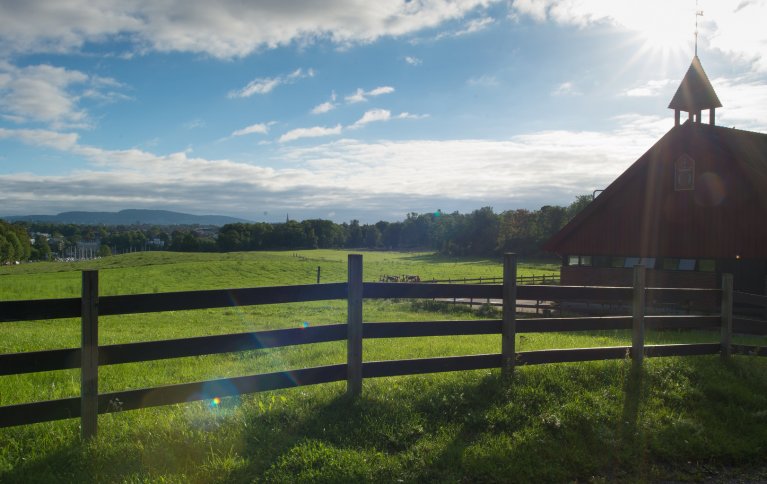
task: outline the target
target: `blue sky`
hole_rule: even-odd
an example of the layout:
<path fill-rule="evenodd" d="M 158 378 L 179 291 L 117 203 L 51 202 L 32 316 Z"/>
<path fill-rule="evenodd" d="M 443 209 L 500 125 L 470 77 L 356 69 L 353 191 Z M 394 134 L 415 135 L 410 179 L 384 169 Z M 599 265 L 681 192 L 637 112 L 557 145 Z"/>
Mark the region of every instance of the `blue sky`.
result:
<path fill-rule="evenodd" d="M 87 1 L 23 2 L 0 0 L 0 215 L 148 208 L 231 215 L 259 221 L 314 218 L 367 221 L 403 219 L 407 213 L 467 211 L 490 205 L 497 211 L 570 203 L 575 196 L 605 187 L 673 125 L 673 113 L 666 107 L 692 59 L 696 4 L 692 1 L 517 0 L 325 1 Z M 699 56 L 724 106 L 717 113 L 717 124 L 767 132 L 767 31 L 760 23 L 767 17 L 767 1 L 699 1 Z"/>

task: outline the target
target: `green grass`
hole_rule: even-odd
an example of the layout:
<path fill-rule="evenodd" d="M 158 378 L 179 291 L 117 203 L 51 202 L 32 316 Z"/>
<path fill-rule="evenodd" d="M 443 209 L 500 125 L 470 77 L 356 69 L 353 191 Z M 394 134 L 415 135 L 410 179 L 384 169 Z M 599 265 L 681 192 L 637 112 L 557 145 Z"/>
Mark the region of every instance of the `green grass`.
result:
<path fill-rule="evenodd" d="M 343 383 L 327 384 L 223 399 L 219 406 L 208 401 L 100 415 L 98 439 L 81 444 L 77 419 L 0 429 L 0 482 L 334 482 L 367 481 L 441 482 L 620 481 L 717 478 L 727 468 L 745 469 L 760 464 L 767 447 L 767 361 L 750 357 L 736 357 L 726 364 L 713 357 L 647 359 L 641 373 L 632 372 L 629 360 L 521 367 L 510 382 L 502 381 L 498 371 L 476 371 L 365 380 L 362 399 L 348 400 Z M 346 280 L 345 252 L 317 251 L 216 254 L 142 253 L 77 264 L 31 264 L 0 269 L 0 300 L 78 296 L 80 268 L 99 268 L 102 294 L 109 294 L 311 283 L 320 265 L 324 283 Z M 100 344 L 163 339 L 345 322 L 346 308 L 343 300 L 108 317 L 100 319 Z M 345 362 L 345 341 L 295 347 L 100 367 L 99 384 L 103 392 Z M 365 252 L 364 280 L 377 280 L 381 274 L 417 274 L 423 278 L 489 277 L 501 275 L 500 260 L 451 260 L 429 254 Z M 365 340 L 363 354 L 367 361 L 500 352 L 499 335 Z M 79 320 L 60 320 L 0 324 L 0 353 L 79 346 Z M 79 395 L 79 370 L 0 377 L 0 406 Z M 365 301 L 365 321 L 431 320 L 488 317 L 459 307 L 391 301 Z M 631 335 L 623 330 L 582 333 L 551 333 L 518 335 L 517 350 L 628 345 Z M 648 344 L 717 341 L 718 334 L 672 331 L 647 334 Z M 557 264 L 542 262 L 521 263 L 520 273 L 551 273 Z M 745 343 L 766 345 L 767 338 L 741 338 Z"/>

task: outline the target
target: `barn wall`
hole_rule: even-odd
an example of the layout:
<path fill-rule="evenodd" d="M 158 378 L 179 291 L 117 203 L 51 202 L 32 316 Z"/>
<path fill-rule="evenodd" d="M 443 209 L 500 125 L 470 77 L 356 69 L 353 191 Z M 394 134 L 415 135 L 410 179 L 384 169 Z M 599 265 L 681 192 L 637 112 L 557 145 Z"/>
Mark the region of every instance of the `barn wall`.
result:
<path fill-rule="evenodd" d="M 754 186 L 753 173 L 748 173 L 743 153 L 735 152 L 736 148 L 751 154 L 748 163 L 753 163 L 754 153 L 764 152 L 764 135 L 753 133 L 742 134 L 734 130 L 706 125 L 686 125 L 677 128 L 651 148 L 640 160 L 621 177 L 628 176 L 596 198 L 594 210 L 585 218 L 579 220 L 577 226 L 563 230 L 568 234 L 546 248 L 560 254 L 577 254 L 654 257 L 709 258 L 761 258 L 767 255 L 767 200 L 759 183 Z M 674 163 L 681 154 L 689 154 L 695 161 L 695 189 L 678 191 L 674 187 Z M 759 145 L 748 151 L 748 141 L 758 136 Z"/>
<path fill-rule="evenodd" d="M 631 286 L 633 282 L 633 268 L 599 268 L 580 266 L 563 266 L 561 270 L 561 285 L 594 286 Z M 681 287 L 704 288 L 716 288 L 721 286 L 716 273 L 710 272 L 678 271 L 648 270 L 646 278 L 648 287 Z"/>

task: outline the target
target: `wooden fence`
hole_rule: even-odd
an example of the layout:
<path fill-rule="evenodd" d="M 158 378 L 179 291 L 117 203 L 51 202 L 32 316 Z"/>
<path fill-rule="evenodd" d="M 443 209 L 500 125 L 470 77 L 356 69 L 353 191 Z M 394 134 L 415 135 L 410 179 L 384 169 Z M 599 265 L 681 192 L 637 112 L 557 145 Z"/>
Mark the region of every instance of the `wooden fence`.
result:
<path fill-rule="evenodd" d="M 432 283 L 440 283 L 455 284 L 459 283 L 468 284 L 503 284 L 503 277 L 489 277 L 465 278 L 452 278 L 439 280 L 435 279 L 421 281 L 421 282 Z M 517 285 L 559 284 L 560 279 L 559 275 L 554 274 L 542 275 L 516 276 Z"/>
<path fill-rule="evenodd" d="M 520 365 L 632 358 L 637 365 L 646 357 L 721 354 L 725 359 L 734 353 L 767 356 L 767 348 L 731 344 L 731 333 L 767 334 L 767 322 L 733 317 L 732 308 L 735 301 L 766 307 L 767 297 L 732 293 L 732 276 L 724 276 L 722 289 L 665 289 L 644 287 L 644 268 L 637 267 L 634 287 L 572 287 L 516 284 L 516 255 L 505 255 L 503 285 L 362 282 L 362 255 L 349 255 L 347 282 L 343 283 L 131 295 L 99 296 L 97 271 L 83 271 L 81 298 L 0 302 L 0 322 L 81 317 L 82 326 L 82 347 L 0 355 L 0 375 L 81 368 L 81 396 L 0 407 L 0 427 L 80 417 L 83 438 L 90 438 L 97 433 L 97 414 L 210 399 L 210 387 L 220 397 L 346 380 L 349 394 L 360 395 L 364 378 L 497 368 L 507 377 Z M 240 306 L 347 299 L 347 323 L 321 326 L 111 345 L 98 345 L 99 316 L 229 307 L 235 302 Z M 347 361 L 341 364 L 108 393 L 98 392 L 98 371 L 100 366 L 297 345 L 347 340 Z M 407 322 L 363 322 L 363 299 L 391 298 L 451 298 L 456 297 L 503 299 L 502 319 L 488 320 Z M 362 338 L 390 338 L 500 334 L 500 353 L 387 361 L 363 361 Z M 516 352 L 515 337 L 519 333 L 605 330 L 632 330 L 632 346 L 544 350 Z M 589 300 L 634 302 L 631 316 L 516 319 L 516 300 Z M 644 329 L 707 329 L 721 332 L 721 343 L 644 346 Z M 722 308 L 719 315 L 644 315 L 645 301 L 670 302 L 679 300 L 713 302 Z"/>

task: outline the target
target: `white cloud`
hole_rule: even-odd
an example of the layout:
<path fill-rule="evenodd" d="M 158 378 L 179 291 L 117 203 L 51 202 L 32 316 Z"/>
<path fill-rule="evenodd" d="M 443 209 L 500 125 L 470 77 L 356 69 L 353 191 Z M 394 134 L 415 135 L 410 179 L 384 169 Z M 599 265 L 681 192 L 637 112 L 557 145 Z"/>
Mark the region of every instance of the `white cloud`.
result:
<path fill-rule="evenodd" d="M 763 81 L 759 80 L 740 78 L 731 79 L 723 78 L 716 78 L 711 81 L 723 106 L 716 111 L 716 124 L 726 126 L 732 126 L 736 128 L 761 132 L 767 132 L 767 112 L 765 108 L 767 104 L 767 86 Z"/>
<path fill-rule="evenodd" d="M 372 122 L 376 122 L 387 121 L 391 118 L 391 113 L 389 110 L 381 109 L 373 109 L 365 112 L 362 117 L 350 126 L 348 128 L 353 129 L 359 128 L 363 126 Z"/>
<path fill-rule="evenodd" d="M 234 137 L 242 136 L 250 134 L 267 134 L 269 130 L 269 126 L 274 123 L 272 122 L 268 123 L 257 123 L 235 131 L 230 135 Z"/>
<path fill-rule="evenodd" d="M 334 109 L 335 109 L 336 105 L 334 103 L 330 102 L 325 102 L 316 106 L 311 110 L 312 114 L 320 114 L 328 112 Z"/>
<path fill-rule="evenodd" d="M 301 79 L 315 76 L 315 71 L 311 68 L 304 72 L 300 67 L 289 74 L 270 78 L 256 78 L 241 89 L 232 91 L 227 95 L 231 98 L 242 98 L 249 97 L 255 94 L 267 94 L 280 85 L 291 84 Z"/>
<path fill-rule="evenodd" d="M 403 112 L 396 116 L 399 119 L 422 119 L 427 118 L 430 116 L 427 114 L 412 114 L 407 112 Z"/>
<path fill-rule="evenodd" d="M 439 33 L 434 40 L 440 40 L 449 37 L 459 37 L 482 31 L 491 25 L 496 22 L 492 17 L 486 16 L 479 18 L 473 19 L 465 23 L 462 29 L 456 31 Z"/>
<path fill-rule="evenodd" d="M 384 122 L 393 119 L 422 119 L 429 116 L 425 115 L 417 115 L 406 112 L 401 113 L 393 117 L 389 110 L 381 109 L 367 110 L 360 119 L 348 127 L 350 129 L 357 129 L 367 124 L 375 122 Z"/>
<path fill-rule="evenodd" d="M 383 87 L 379 87 L 375 88 L 367 93 L 370 96 L 379 96 L 385 94 L 393 93 L 395 90 L 393 87 L 389 86 L 381 86 Z"/>
<path fill-rule="evenodd" d="M 406 56 L 404 59 L 407 64 L 414 66 L 418 66 L 422 64 L 422 60 L 416 57 L 412 56 Z"/>
<path fill-rule="evenodd" d="M 116 90 L 125 87 L 114 79 L 95 76 L 89 76 L 79 71 L 44 64 L 18 67 L 3 62 L 0 66 L 0 113 L 6 119 L 17 123 L 38 122 L 46 123 L 55 128 L 82 128 L 91 126 L 88 114 L 79 104 L 80 99 L 88 98 L 103 102 L 112 102 L 129 98 Z"/>
<path fill-rule="evenodd" d="M 552 91 L 552 95 L 557 96 L 576 96 L 581 94 L 575 87 L 573 83 L 569 81 L 563 83 L 558 86 Z"/>
<path fill-rule="evenodd" d="M 308 128 L 299 128 L 291 130 L 280 136 L 278 141 L 282 143 L 303 138 L 311 138 L 328 136 L 340 134 L 342 130 L 342 126 L 340 124 L 333 127 L 323 127 L 319 126 Z"/>
<path fill-rule="evenodd" d="M 483 75 L 478 77 L 474 77 L 467 80 L 467 84 L 470 86 L 481 87 L 494 87 L 499 85 L 499 81 L 495 76 L 487 75 Z"/>
<path fill-rule="evenodd" d="M 220 58 L 243 57 L 259 50 L 325 39 L 340 45 L 371 42 L 386 36 L 398 37 L 438 26 L 444 22 L 457 20 L 500 0 L 426 0 L 418 2 L 379 2 L 374 6 L 351 0 L 272 2 L 243 2 L 236 0 L 224 0 L 212 3 L 206 0 L 168 0 L 160 2 L 149 2 L 138 0 L 105 0 L 95 3 L 88 0 L 71 0 L 67 2 L 0 2 L 0 42 L 3 50 L 10 52 L 64 52 L 78 50 L 86 43 L 118 38 L 140 52 L 151 51 L 169 52 L 173 51 L 203 53 Z"/>
<path fill-rule="evenodd" d="M 369 91 L 364 91 L 363 89 L 359 88 L 352 94 L 345 97 L 345 100 L 349 103 L 356 103 L 368 101 L 367 100 L 368 97 L 373 97 L 391 93 L 395 91 L 394 87 L 388 86 L 380 86 L 382 87 L 377 87 Z"/>
<path fill-rule="evenodd" d="M 47 130 L 11 129 L 0 128 L 0 139 L 17 139 L 28 145 L 41 147 L 52 148 L 62 151 L 68 151 L 77 146 L 79 136 L 74 133 L 61 133 Z"/>
<path fill-rule="evenodd" d="M 616 118 L 614 131 L 545 131 L 516 136 L 506 140 L 457 139 L 453 140 L 364 141 L 343 139 L 308 147 L 278 144 L 272 159 L 280 161 L 278 169 L 267 166 L 272 160 L 260 158 L 249 163 L 199 158 L 186 151 L 161 155 L 138 149 L 109 150 L 81 144 L 76 134 L 36 130 L 0 130 L 0 136 L 78 156 L 89 163 L 91 168 L 60 176 L 0 174 L 0 200 L 4 213 L 38 211 L 42 213 L 88 208 L 97 205 L 103 209 L 166 207 L 183 211 L 248 215 L 255 206 L 261 211 L 289 210 L 297 216 L 323 216 L 332 211 L 344 219 L 402 218 L 407 212 L 449 208 L 466 211 L 490 204 L 498 210 L 521 207 L 536 208 L 545 203 L 568 204 L 574 196 L 605 187 L 673 125 L 672 118 L 628 115 Z M 296 129 L 283 135 L 284 140 L 341 134 L 342 126 Z M 368 119 L 385 120 L 387 114 L 369 114 Z M 412 116 L 404 113 L 396 117 L 389 113 L 388 119 Z"/>
<path fill-rule="evenodd" d="M 689 46 L 692 41 L 692 29 L 681 27 L 690 25 L 692 20 L 692 5 L 685 2 L 669 2 L 665 0 L 647 0 L 640 2 L 627 2 L 596 0 L 515 0 L 511 6 L 511 17 L 528 16 L 537 21 L 552 21 L 557 23 L 585 27 L 592 24 L 609 23 L 619 25 L 643 35 L 650 46 Z M 767 72 L 767 57 L 763 55 L 767 47 L 767 30 L 762 19 L 767 18 L 767 2 L 760 0 L 751 1 L 731 2 L 708 1 L 698 7 L 705 11 L 699 26 L 701 44 L 720 50 L 738 60 L 749 63 L 755 71 Z"/>
<path fill-rule="evenodd" d="M 183 126 L 186 129 L 190 130 L 195 129 L 202 128 L 206 126 L 206 124 L 204 120 L 200 118 L 196 118 L 191 120 L 184 123 Z"/>
<path fill-rule="evenodd" d="M 661 80 L 652 80 L 648 81 L 643 85 L 629 89 L 623 95 L 630 97 L 650 97 L 657 96 L 662 93 L 667 86 L 680 82 L 669 79 L 663 79 Z"/>

